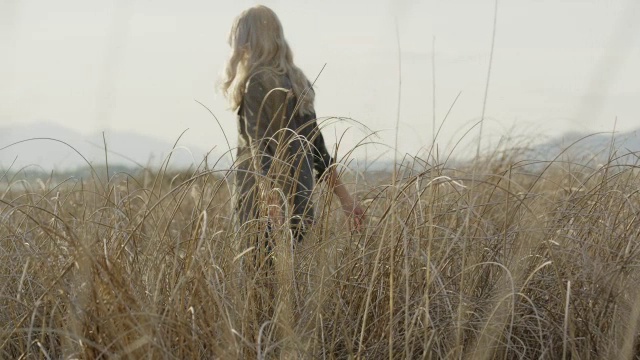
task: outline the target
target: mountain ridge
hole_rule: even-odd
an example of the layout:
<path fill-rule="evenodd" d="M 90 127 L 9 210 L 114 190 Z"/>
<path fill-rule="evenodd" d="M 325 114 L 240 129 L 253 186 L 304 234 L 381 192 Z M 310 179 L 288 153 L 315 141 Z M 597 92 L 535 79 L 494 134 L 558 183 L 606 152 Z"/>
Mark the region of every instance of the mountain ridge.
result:
<path fill-rule="evenodd" d="M 123 131 L 107 130 L 86 135 L 66 126 L 42 122 L 37 122 L 23 125 L 0 127 L 0 169 L 17 169 L 27 166 L 32 166 L 47 171 L 55 170 L 66 171 L 91 165 L 105 165 L 105 155 L 110 166 L 145 167 L 159 167 L 171 152 L 170 168 L 182 169 L 199 166 L 207 152 L 201 148 L 178 141 L 174 150 L 174 143 L 139 133 Z M 608 155 L 612 142 L 619 155 L 626 153 L 640 152 L 640 129 L 613 134 L 609 133 L 591 133 L 569 132 L 528 147 L 527 156 L 546 161 L 551 160 L 560 154 L 577 159 L 596 159 L 600 161 Z M 226 155 L 213 151 L 209 158 L 209 165 L 218 162 L 218 167 L 229 167 L 229 162 Z M 367 168 L 385 170 L 393 168 L 392 162 L 382 160 L 377 163 L 367 164 Z M 627 155 L 624 162 L 637 160 L 637 155 Z"/>
<path fill-rule="evenodd" d="M 83 134 L 69 127 L 42 122 L 38 122 L 23 125 L 0 128 L 0 168 L 4 169 L 28 166 L 34 166 L 47 170 L 68 170 L 89 165 L 99 165 L 105 163 L 105 155 L 109 164 L 136 167 L 159 167 L 171 152 L 170 166 L 177 168 L 186 168 L 199 164 L 206 152 L 200 148 L 179 142 L 173 151 L 173 143 L 146 135 L 133 132 L 109 130 L 88 134 Z"/>

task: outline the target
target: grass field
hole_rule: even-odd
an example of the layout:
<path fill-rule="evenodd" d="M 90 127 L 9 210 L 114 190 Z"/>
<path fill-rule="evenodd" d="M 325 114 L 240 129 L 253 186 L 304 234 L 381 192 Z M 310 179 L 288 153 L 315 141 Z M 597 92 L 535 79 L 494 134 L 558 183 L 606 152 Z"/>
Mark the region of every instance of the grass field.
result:
<path fill-rule="evenodd" d="M 230 184 L 224 171 L 171 172 L 162 170 L 104 176 L 103 171 L 81 179 L 37 180 L 17 172 L 3 174 L 0 213 L 0 358 L 142 358 L 203 359 L 286 358 L 331 359 L 335 358 L 590 359 L 624 359 L 639 356 L 638 337 L 640 314 L 640 173 L 635 165 L 619 165 L 613 155 L 603 164 L 572 162 L 562 158 L 549 162 L 517 161 L 516 152 L 505 151 L 471 163 L 452 166 L 431 161 L 422 171 L 403 168 L 394 183 L 389 174 L 345 176 L 367 209 L 366 229 L 353 234 L 326 185 L 318 187 L 318 222 L 306 240 L 292 249 L 288 230 L 276 229 L 272 258 L 266 259 L 262 248 L 250 245 L 260 222 L 234 232 L 230 211 Z"/>

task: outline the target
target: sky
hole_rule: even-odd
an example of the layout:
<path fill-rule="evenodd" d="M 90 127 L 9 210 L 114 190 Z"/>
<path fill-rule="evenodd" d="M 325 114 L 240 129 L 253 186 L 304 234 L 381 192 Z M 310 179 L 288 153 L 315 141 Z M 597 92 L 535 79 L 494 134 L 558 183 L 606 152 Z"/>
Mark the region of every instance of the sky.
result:
<path fill-rule="evenodd" d="M 630 131 L 640 129 L 640 2 L 635 0 L 511 0 L 498 2 L 493 53 L 491 58 L 494 0 L 402 1 L 385 0 L 351 1 L 272 0 L 263 2 L 279 15 L 297 64 L 316 84 L 316 113 L 321 118 L 338 118 L 321 121 L 329 147 L 338 143 L 342 155 L 364 140 L 354 156 L 372 158 L 381 154 L 418 155 L 434 143 L 434 129 L 441 129 L 435 141 L 441 151 L 449 152 L 460 138 L 466 140 L 456 151 L 474 153 L 483 111 L 482 142 L 487 147 L 508 135 L 519 141 L 537 142 L 566 132 Z M 227 37 L 233 18 L 256 1 L 190 0 L 186 1 L 148 0 L 1 0 L 0 13 L 0 127 L 39 123 L 58 124 L 86 134 L 124 130 L 173 142 L 187 128 L 181 144 L 220 153 L 227 149 L 223 131 L 235 146 L 237 120 L 217 86 L 229 53 Z M 217 119 L 197 102 L 207 106 Z"/>

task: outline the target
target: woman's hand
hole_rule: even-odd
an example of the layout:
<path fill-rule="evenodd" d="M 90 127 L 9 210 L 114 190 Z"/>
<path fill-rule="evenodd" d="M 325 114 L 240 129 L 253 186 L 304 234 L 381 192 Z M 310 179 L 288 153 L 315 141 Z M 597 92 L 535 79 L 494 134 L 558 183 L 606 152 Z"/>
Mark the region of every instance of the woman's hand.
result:
<path fill-rule="evenodd" d="M 273 225 L 277 226 L 277 227 L 281 226 L 284 222 L 284 220 L 280 203 L 278 200 L 278 196 L 276 192 L 272 192 L 266 196 L 268 209 L 267 211 L 269 219 Z"/>
<path fill-rule="evenodd" d="M 338 176 L 335 168 L 331 168 L 329 175 L 329 182 L 332 187 L 334 192 L 338 197 L 341 203 L 343 211 L 350 219 L 350 224 L 353 230 L 357 231 L 361 231 L 363 227 L 365 218 L 364 211 L 358 202 L 354 201 L 352 196 Z"/>
<path fill-rule="evenodd" d="M 284 223 L 281 209 L 279 205 L 269 205 L 268 214 L 268 216 L 272 223 L 273 224 L 278 227 L 282 225 Z"/>
<path fill-rule="evenodd" d="M 350 219 L 350 224 L 353 230 L 358 231 L 358 232 L 362 230 L 364 224 L 365 216 L 364 211 L 360 205 L 360 204 L 352 200 L 347 200 L 342 203 L 342 208 L 345 213 Z"/>

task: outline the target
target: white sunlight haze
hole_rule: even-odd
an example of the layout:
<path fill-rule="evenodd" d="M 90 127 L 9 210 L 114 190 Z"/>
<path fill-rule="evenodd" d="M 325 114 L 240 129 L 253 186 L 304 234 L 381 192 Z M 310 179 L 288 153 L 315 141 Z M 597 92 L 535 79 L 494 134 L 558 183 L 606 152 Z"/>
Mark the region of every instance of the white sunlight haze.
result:
<path fill-rule="evenodd" d="M 216 158 L 228 148 L 218 123 L 196 100 L 204 104 L 217 116 L 233 147 L 236 142 L 236 119 L 217 86 L 229 53 L 227 37 L 233 18 L 246 8 L 258 4 L 253 1 L 156 1 L 134 0 L 93 1 L 75 0 L 3 0 L 0 4 L 0 129 L 33 123 L 46 123 L 67 127 L 86 135 L 114 131 L 139 133 L 172 143 L 188 128 L 180 144 L 212 152 Z M 379 135 L 367 139 L 380 145 L 367 145 L 355 154 L 359 157 L 392 156 L 396 128 L 399 80 L 402 84 L 397 152 L 416 155 L 430 147 L 433 136 L 433 68 L 435 64 L 435 127 L 439 127 L 456 96 L 460 94 L 436 141 L 442 152 L 450 151 L 454 143 L 481 119 L 493 29 L 494 0 L 414 1 L 371 0 L 367 1 L 272 1 L 262 1 L 279 15 L 297 63 L 313 81 L 318 76 L 316 109 L 319 117 L 337 116 L 354 119 L 328 123 L 323 132 L 330 148 L 342 140 L 339 153 L 343 155 L 373 130 Z M 640 127 L 640 2 L 632 0 L 600 1 L 514 0 L 498 2 L 495 44 L 483 132 L 487 146 L 496 143 L 501 136 L 522 135 L 534 142 L 569 131 L 594 132 L 635 130 Z M 463 155 L 476 149 L 468 144 L 457 150 Z M 465 136 L 471 140 L 478 136 L 478 126 Z M 5 146 L 0 133 L 0 147 Z"/>

